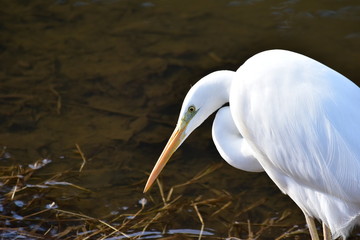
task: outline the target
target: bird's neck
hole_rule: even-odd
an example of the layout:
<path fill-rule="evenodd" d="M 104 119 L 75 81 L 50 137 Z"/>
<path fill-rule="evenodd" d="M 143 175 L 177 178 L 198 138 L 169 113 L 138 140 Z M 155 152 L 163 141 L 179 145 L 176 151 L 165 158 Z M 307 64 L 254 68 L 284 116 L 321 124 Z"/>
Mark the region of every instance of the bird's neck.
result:
<path fill-rule="evenodd" d="M 234 71 L 224 70 L 220 70 L 222 71 L 217 71 L 207 75 L 206 83 L 205 85 L 209 86 L 207 90 L 208 94 L 210 94 L 210 96 L 208 96 L 208 101 L 210 102 L 211 106 L 211 113 L 213 113 L 214 112 L 225 104 L 229 102 L 229 95 L 231 86 L 235 73 Z"/>
<path fill-rule="evenodd" d="M 234 79 L 235 71 L 222 70 L 221 71 L 217 71 L 209 74 L 204 77 L 194 85 L 190 91 L 194 91 L 198 99 L 201 99 L 204 103 L 201 111 L 202 113 L 200 117 L 197 125 L 199 125 L 209 117 L 213 113 L 223 106 L 225 104 L 229 102 L 229 95 L 233 77 Z M 190 93 L 191 96 L 194 93 Z"/>
<path fill-rule="evenodd" d="M 182 109 L 178 121 L 178 125 L 181 125 L 183 121 L 183 117 L 191 104 L 195 104 L 195 107 L 199 107 L 197 115 L 196 120 L 192 120 L 187 127 L 185 133 L 188 135 L 205 121 L 209 116 L 220 108 L 225 104 L 229 102 L 229 94 L 233 77 L 234 79 L 235 72 L 231 71 L 223 70 L 211 73 L 207 75 L 198 81 L 189 91 L 183 103 Z"/>

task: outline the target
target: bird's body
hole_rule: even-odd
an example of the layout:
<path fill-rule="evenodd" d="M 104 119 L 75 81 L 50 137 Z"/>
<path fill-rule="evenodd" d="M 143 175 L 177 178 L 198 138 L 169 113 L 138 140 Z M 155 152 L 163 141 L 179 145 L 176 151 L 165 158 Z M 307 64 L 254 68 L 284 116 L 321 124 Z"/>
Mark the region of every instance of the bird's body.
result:
<path fill-rule="evenodd" d="M 191 88 L 184 101 L 176 129 L 158 162 L 168 159 L 185 138 L 211 114 L 220 108 L 215 118 L 213 126 L 213 140 L 222 157 L 233 166 L 246 171 L 265 171 L 283 193 L 288 194 L 302 210 L 307 218 L 316 218 L 329 228 L 334 238 L 347 236 L 352 227 L 360 223 L 360 89 L 344 76 L 324 65 L 303 55 L 283 50 L 271 50 L 257 54 L 245 62 L 236 72 L 228 71 L 219 71 L 207 75 Z M 162 169 L 164 161 L 153 169 Z M 229 107 L 221 107 L 229 101 Z"/>
<path fill-rule="evenodd" d="M 360 91 L 357 86 L 340 74 L 321 64 L 304 56 L 283 51 L 276 51 L 276 58 L 271 50 L 257 55 L 250 59 L 241 66 L 237 72 L 231 87 L 230 98 L 230 110 L 239 130 L 253 147 L 257 159 L 270 177 L 284 193 L 288 194 L 308 215 L 322 220 L 332 231 L 335 236 L 346 236 L 349 224 L 352 220 L 359 221 L 360 209 Z M 254 66 L 252 62 L 256 62 L 259 67 Z"/>

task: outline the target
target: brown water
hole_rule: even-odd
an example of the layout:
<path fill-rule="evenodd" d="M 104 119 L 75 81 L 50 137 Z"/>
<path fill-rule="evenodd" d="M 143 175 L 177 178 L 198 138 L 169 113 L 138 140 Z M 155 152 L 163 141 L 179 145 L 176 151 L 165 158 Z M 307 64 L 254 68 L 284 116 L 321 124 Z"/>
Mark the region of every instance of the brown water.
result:
<path fill-rule="evenodd" d="M 80 194 L 69 202 L 61 193 L 56 193 L 54 198 L 62 209 L 74 210 L 96 217 L 127 212 L 136 212 L 140 207 L 139 200 L 143 198 L 161 202 L 157 186 L 148 195 L 142 193 L 147 174 L 152 168 L 175 124 L 183 98 L 191 85 L 204 75 L 217 69 L 229 69 L 234 70 L 253 54 L 268 49 L 279 48 L 297 51 L 320 61 L 340 72 L 357 83 L 359 79 L 360 39 L 360 5 L 358 0 L 297 1 L 229 0 L 168 1 L 164 0 L 143 1 L 135 0 L 97 0 L 71 1 L 61 0 L 39 1 L 16 0 L 12 1 L 1 1 L 0 19 L 0 146 L 6 147 L 6 157 L 0 159 L 2 165 L 16 163 L 27 164 L 43 158 L 52 159 L 51 163 L 46 170 L 50 172 L 79 168 L 82 162 L 78 154 L 74 152 L 78 143 L 88 160 L 81 175 L 72 181 L 91 190 L 92 194 Z M 305 226 L 302 214 L 290 199 L 282 195 L 265 174 L 252 174 L 233 169 L 225 164 L 220 169 L 191 186 L 177 189 L 177 194 L 181 194 L 187 199 L 213 197 L 215 191 L 225 191 L 234 196 L 233 203 L 221 216 L 209 217 L 222 206 L 210 210 L 202 208 L 208 233 L 216 237 L 227 237 L 229 229 L 220 223 L 233 221 L 259 223 L 268 218 L 278 218 L 284 210 L 292 212 L 278 232 L 268 231 L 263 238 L 274 238 L 293 225 Z M 222 162 L 211 140 L 211 120 L 199 128 L 178 151 L 161 175 L 166 192 L 173 185 L 185 182 L 210 164 Z M 168 221 L 168 235 L 200 230 L 201 225 L 192 209 L 182 209 L 172 214 Z M 265 199 L 259 206 L 243 214 L 235 214 L 239 209 L 244 208 L 261 199 Z M 149 234 L 162 231 L 153 227 Z"/>

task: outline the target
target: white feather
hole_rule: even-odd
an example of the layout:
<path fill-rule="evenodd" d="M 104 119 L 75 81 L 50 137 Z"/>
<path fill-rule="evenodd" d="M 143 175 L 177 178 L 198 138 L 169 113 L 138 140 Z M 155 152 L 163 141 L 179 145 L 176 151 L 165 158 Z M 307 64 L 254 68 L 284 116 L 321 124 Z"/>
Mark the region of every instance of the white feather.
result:
<path fill-rule="evenodd" d="M 227 106 L 219 109 L 215 117 L 213 124 L 212 133 L 212 137 L 215 145 L 221 156 L 225 160 L 231 165 L 236 168 L 241 169 L 245 171 L 256 172 L 263 172 L 264 170 L 258 161 L 254 156 L 254 152 L 250 145 L 247 142 L 241 135 L 236 127 L 231 115 L 230 108 Z"/>
<path fill-rule="evenodd" d="M 322 64 L 302 55 L 280 50 L 273 50 L 256 55 L 243 64 L 238 70 L 231 87 L 230 100 L 233 117 L 240 131 L 253 147 L 255 155 L 268 174 L 281 190 L 292 198 L 304 212 L 323 221 L 331 230 L 334 236 L 347 236 L 350 229 L 360 222 L 360 109 L 360 93 L 359 88 L 345 77 Z"/>

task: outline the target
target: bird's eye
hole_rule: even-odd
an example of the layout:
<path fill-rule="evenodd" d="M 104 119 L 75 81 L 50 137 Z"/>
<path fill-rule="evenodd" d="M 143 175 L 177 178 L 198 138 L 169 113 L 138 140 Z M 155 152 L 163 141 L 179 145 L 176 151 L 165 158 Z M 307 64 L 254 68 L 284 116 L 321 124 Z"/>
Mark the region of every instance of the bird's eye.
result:
<path fill-rule="evenodd" d="M 189 112 L 195 112 L 195 106 L 190 106 L 188 109 Z"/>

